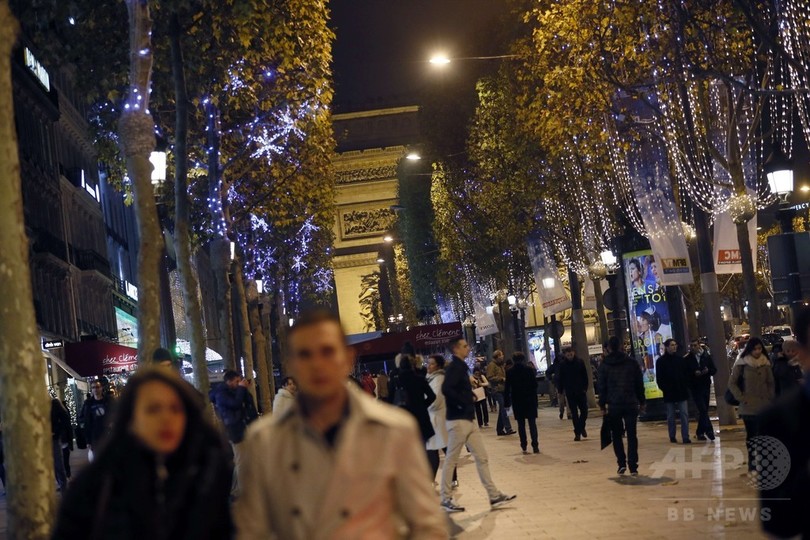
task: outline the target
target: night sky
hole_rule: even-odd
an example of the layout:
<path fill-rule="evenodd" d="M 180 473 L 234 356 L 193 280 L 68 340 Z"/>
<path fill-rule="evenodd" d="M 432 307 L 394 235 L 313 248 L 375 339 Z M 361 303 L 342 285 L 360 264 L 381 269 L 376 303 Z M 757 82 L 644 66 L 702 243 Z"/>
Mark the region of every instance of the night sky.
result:
<path fill-rule="evenodd" d="M 337 34 L 334 48 L 335 112 L 343 112 L 385 106 L 393 106 L 418 103 L 418 96 L 425 86 L 436 83 L 438 75 L 426 61 L 434 51 L 440 50 L 452 57 L 495 55 L 505 53 L 496 34 L 497 20 L 506 14 L 508 0 L 331 0 L 332 26 Z M 472 62 L 461 62 L 447 67 L 459 71 L 473 69 Z M 441 76 L 452 76 L 452 72 Z"/>

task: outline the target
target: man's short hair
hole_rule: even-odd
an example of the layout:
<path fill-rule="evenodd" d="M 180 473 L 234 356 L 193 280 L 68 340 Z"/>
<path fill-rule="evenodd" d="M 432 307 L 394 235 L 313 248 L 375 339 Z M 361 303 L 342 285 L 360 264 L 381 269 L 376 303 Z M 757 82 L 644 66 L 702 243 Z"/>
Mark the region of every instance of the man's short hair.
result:
<path fill-rule="evenodd" d="M 810 344 L 810 308 L 805 307 L 797 314 L 794 320 L 794 326 L 793 330 L 797 340 L 803 347 L 807 348 Z"/>
<path fill-rule="evenodd" d="M 241 376 L 239 373 L 233 370 L 226 370 L 223 375 L 223 379 L 225 382 L 229 382 L 235 379 L 236 378 L 240 378 Z"/>
<path fill-rule="evenodd" d="M 618 337 L 612 335 L 607 342 L 607 349 L 612 352 L 619 352 L 621 349 L 621 343 Z"/>
<path fill-rule="evenodd" d="M 493 353 L 493 358 L 500 358 L 504 356 L 504 355 L 502 351 L 498 349 L 496 349 Z"/>
<path fill-rule="evenodd" d="M 282 379 L 282 387 L 285 387 L 291 382 L 295 383 L 293 377 L 289 376 L 287 376 Z"/>
<path fill-rule="evenodd" d="M 333 323 L 338 326 L 342 340 L 346 344 L 346 335 L 339 317 L 336 313 L 327 309 L 317 309 L 305 312 L 298 317 L 288 331 L 287 336 L 288 342 L 296 332 L 300 329 L 324 323 Z"/>
<path fill-rule="evenodd" d="M 567 345 L 562 347 L 562 351 L 560 352 L 564 353 L 573 352 L 574 350 L 573 346 L 569 345 Z"/>
<path fill-rule="evenodd" d="M 152 357 L 152 361 L 156 363 L 168 361 L 174 363 L 174 358 L 171 353 L 167 349 L 163 348 L 157 348 L 153 353 Z"/>
<path fill-rule="evenodd" d="M 675 339 L 671 338 L 668 339 L 664 341 L 664 346 L 667 347 L 671 344 L 670 343 L 676 342 L 677 343 Z"/>
<path fill-rule="evenodd" d="M 458 344 L 465 339 L 464 338 L 463 336 L 457 336 L 452 338 L 451 338 L 449 342 L 448 343 L 448 347 L 450 351 L 453 351 Z"/>
<path fill-rule="evenodd" d="M 516 364 L 521 364 L 525 362 L 526 358 L 525 354 L 522 352 L 515 352 L 512 357 L 513 362 Z"/>

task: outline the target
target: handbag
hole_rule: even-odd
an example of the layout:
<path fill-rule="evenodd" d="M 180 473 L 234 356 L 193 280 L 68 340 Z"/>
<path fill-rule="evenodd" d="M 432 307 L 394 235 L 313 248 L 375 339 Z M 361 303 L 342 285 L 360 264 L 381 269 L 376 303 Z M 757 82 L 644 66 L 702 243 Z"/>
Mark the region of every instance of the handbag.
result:
<path fill-rule="evenodd" d="M 737 400 L 729 388 L 727 388 L 724 394 L 724 399 L 727 404 L 734 406 L 739 406 L 740 404 L 739 400 Z M 744 371 L 745 367 L 743 366 L 737 381 L 737 386 L 743 391 L 745 390 Z"/>
<path fill-rule="evenodd" d="M 475 401 L 478 402 L 482 401 L 486 399 L 486 392 L 484 387 L 478 387 L 473 389 L 473 393 L 475 397 Z"/>

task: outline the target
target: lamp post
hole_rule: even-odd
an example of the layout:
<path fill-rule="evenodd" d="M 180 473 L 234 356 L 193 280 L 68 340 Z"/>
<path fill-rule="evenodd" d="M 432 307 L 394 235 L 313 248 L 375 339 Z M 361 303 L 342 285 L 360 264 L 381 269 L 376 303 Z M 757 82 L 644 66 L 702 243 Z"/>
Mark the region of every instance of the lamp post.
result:
<path fill-rule="evenodd" d="M 606 275 L 612 295 L 612 304 L 611 315 L 614 325 L 614 334 L 622 343 L 624 339 L 624 329 L 622 324 L 621 305 L 622 307 L 621 296 L 622 292 L 619 290 L 618 269 L 618 258 L 610 249 L 600 252 L 600 258 L 601 262 L 605 269 Z"/>
<path fill-rule="evenodd" d="M 790 198 L 794 189 L 794 178 L 792 162 L 776 147 L 765 165 L 764 169 L 771 192 L 778 197 L 778 205 L 777 216 L 780 223 L 781 234 L 769 237 L 768 242 L 775 302 L 778 305 L 787 305 L 791 312 L 791 323 L 795 314 L 802 306 L 802 295 L 793 221 L 796 212 L 790 205 Z"/>

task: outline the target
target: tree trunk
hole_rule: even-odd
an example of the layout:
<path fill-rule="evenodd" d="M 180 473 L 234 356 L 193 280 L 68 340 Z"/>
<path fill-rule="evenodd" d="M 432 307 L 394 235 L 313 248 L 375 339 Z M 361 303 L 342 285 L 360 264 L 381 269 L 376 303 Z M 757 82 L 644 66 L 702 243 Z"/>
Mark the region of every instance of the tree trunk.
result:
<path fill-rule="evenodd" d="M 601 284 L 601 278 L 593 279 L 596 304 L 596 309 L 599 326 L 600 336 L 600 343 L 606 342 L 609 336 L 608 322 L 605 310 L 602 287 Z"/>
<path fill-rule="evenodd" d="M 133 187 L 135 209 L 139 234 L 138 273 L 138 317 L 139 333 L 138 358 L 141 363 L 150 361 L 152 354 L 160 345 L 160 291 L 159 264 L 164 240 L 159 223 L 151 177 L 153 167 L 149 160 L 151 152 L 155 149 L 154 123 L 148 109 L 152 61 L 151 34 L 152 23 L 149 13 L 148 3 L 142 0 L 126 0 L 129 17 L 130 57 L 129 92 L 119 124 L 121 150 L 126 159 L 127 173 Z"/>
<path fill-rule="evenodd" d="M 240 260 L 236 257 L 232 263 L 232 273 L 234 277 L 234 289 L 236 293 L 235 301 L 238 307 L 236 315 L 239 317 L 240 337 L 240 344 L 244 360 L 244 376 L 249 382 L 254 383 L 254 377 L 253 344 L 252 342 L 245 286 Z M 256 388 L 253 383 L 248 388 L 255 402 L 256 398 Z"/>
<path fill-rule="evenodd" d="M 711 240 L 707 215 L 696 207 L 695 212 L 695 224 L 697 243 L 697 249 L 704 308 L 703 314 L 708 343 L 717 371 L 714 377 L 714 385 L 718 416 L 720 425 L 735 425 L 737 421 L 735 409 L 724 401 L 724 396 L 728 383 L 730 369 L 725 344 L 725 337 L 720 306 L 720 298 L 717 277 L 715 271 Z"/>
<path fill-rule="evenodd" d="M 281 293 L 281 281 L 276 281 L 278 290 L 275 294 L 275 317 L 270 319 L 275 324 L 277 344 L 279 351 L 281 370 L 282 376 L 287 373 L 286 365 L 287 353 L 287 335 L 288 321 L 285 315 L 283 297 Z"/>
<path fill-rule="evenodd" d="M 681 293 L 686 310 L 686 321 L 687 325 L 688 339 L 696 339 L 700 337 L 700 332 L 698 322 L 698 317 L 695 313 L 695 304 L 691 296 L 685 286 L 680 286 Z"/>
<path fill-rule="evenodd" d="M 572 304 L 572 321 L 571 328 L 573 345 L 577 356 L 583 360 L 585 365 L 588 376 L 588 389 L 587 394 L 588 406 L 592 408 L 597 406 L 594 390 L 592 368 L 588 349 L 587 334 L 582 306 L 582 297 L 578 274 L 569 268 L 568 273 Z"/>
<path fill-rule="evenodd" d="M 0 296 L 3 300 L 0 310 L 0 411 L 2 415 L 6 478 L 8 537 L 14 539 L 48 539 L 55 506 L 49 400 L 44 387 L 45 365 L 39 345 L 40 339 L 35 318 L 27 238 L 25 234 L 19 158 L 14 116 L 11 71 L 11 54 L 19 28 L 5 0 L 0 2 L 0 95 L 0 182 Z"/>
<path fill-rule="evenodd" d="M 247 289 L 249 323 L 253 341 L 254 358 L 258 381 L 258 387 L 260 399 L 258 401 L 259 410 L 263 413 L 270 413 L 272 409 L 272 396 L 269 381 L 267 358 L 267 345 L 261 320 L 259 308 L 259 294 L 254 280 Z"/>
<path fill-rule="evenodd" d="M 195 385 L 207 401 L 209 384 L 206 356 L 206 344 L 203 324 L 199 282 L 194 270 L 190 237 L 190 224 L 188 190 L 188 154 L 187 150 L 188 128 L 188 100 L 182 51 L 180 40 L 181 32 L 177 14 L 172 13 L 169 32 L 171 47 L 172 72 L 175 91 L 176 122 L 174 147 L 175 159 L 175 225 L 174 236 L 176 257 L 183 297 L 185 321 L 190 333 L 190 348 L 194 373 Z"/>
<path fill-rule="evenodd" d="M 272 316 L 273 308 L 273 297 L 270 295 L 267 307 L 262 313 L 260 321 L 265 338 L 265 358 L 268 375 L 269 393 L 271 401 L 270 411 L 272 411 L 272 401 L 276 393 L 275 382 L 275 367 L 274 363 L 275 353 L 273 346 Z"/>
<path fill-rule="evenodd" d="M 754 261 L 752 255 L 748 226 L 748 221 L 741 223 L 737 223 L 736 227 L 741 259 L 742 265 L 742 273 L 744 292 L 745 296 L 748 301 L 748 311 L 749 331 L 751 336 L 761 336 L 762 329 L 760 303 L 756 283 L 756 275 Z"/>
<path fill-rule="evenodd" d="M 225 360 L 224 364 L 227 370 L 237 370 L 232 313 L 231 286 L 229 275 L 229 243 L 223 239 L 215 239 L 210 246 L 210 259 L 216 282 L 216 311 L 219 317 L 218 324 L 221 338 L 220 351 Z"/>

